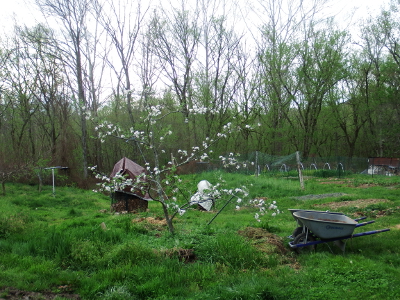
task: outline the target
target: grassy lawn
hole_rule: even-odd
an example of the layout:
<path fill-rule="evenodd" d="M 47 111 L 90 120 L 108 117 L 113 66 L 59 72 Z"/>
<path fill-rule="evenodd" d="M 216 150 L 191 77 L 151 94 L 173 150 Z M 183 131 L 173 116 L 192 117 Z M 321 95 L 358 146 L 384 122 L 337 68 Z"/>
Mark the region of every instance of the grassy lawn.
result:
<path fill-rule="evenodd" d="M 350 175 L 341 178 L 329 177 L 307 177 L 304 190 L 300 189 L 299 182 L 293 177 L 273 178 L 264 175 L 258 177 L 236 174 L 223 174 L 227 185 L 233 188 L 246 184 L 252 198 L 262 197 L 269 201 L 275 201 L 282 213 L 274 217 L 267 215 L 260 224 L 253 218 L 258 209 L 248 205 L 235 210 L 236 203 L 230 203 L 211 224 L 207 224 L 228 199 L 221 199 L 212 212 L 202 212 L 193 207 L 185 214 L 174 219 L 175 234 L 171 236 L 162 220 L 162 209 L 158 203 L 150 202 L 148 211 L 136 214 L 113 214 L 109 212 L 110 198 L 101 194 L 69 187 L 57 187 L 54 197 L 51 187 L 47 187 L 39 194 L 34 186 L 7 183 L 7 194 L 0 197 L 0 298 L 17 299 L 17 291 L 31 292 L 38 299 L 146 299 L 400 299 L 400 257 L 398 249 L 400 238 L 400 177 L 389 177 Z M 374 223 L 356 229 L 354 233 L 387 228 L 391 231 L 347 240 L 345 254 L 332 243 L 319 244 L 314 252 L 296 254 L 288 245 L 288 237 L 297 226 L 287 208 L 339 211 L 353 218 L 365 216 Z M 185 176 L 189 190 L 194 192 L 198 181 L 206 178 L 214 185 L 216 178 L 214 173 Z"/>

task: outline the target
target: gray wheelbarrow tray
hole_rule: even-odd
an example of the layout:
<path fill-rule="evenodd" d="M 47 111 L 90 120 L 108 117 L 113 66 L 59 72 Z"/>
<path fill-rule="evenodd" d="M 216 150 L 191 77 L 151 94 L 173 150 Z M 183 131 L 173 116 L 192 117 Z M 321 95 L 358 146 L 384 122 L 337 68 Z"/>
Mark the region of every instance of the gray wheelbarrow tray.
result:
<path fill-rule="evenodd" d="M 337 213 L 332 213 L 313 211 L 302 211 L 298 210 L 300 211 L 293 212 L 293 217 L 306 227 L 317 237 L 323 239 L 330 239 L 343 237 L 351 235 L 359 222 L 350 218 L 343 214 Z"/>
<path fill-rule="evenodd" d="M 298 225 L 302 225 L 300 220 L 296 217 L 294 215 L 295 212 L 300 212 L 298 211 L 305 212 L 311 212 L 318 213 L 329 214 L 333 214 L 344 215 L 343 213 L 339 212 L 321 211 L 316 210 L 312 210 L 294 209 L 288 209 L 292 215 L 292 217 L 300 224 Z"/>
<path fill-rule="evenodd" d="M 302 232 L 304 232 L 304 225 L 301 221 L 301 219 L 300 219 L 295 216 L 294 215 L 295 212 L 300 212 L 298 211 L 305 212 L 309 212 L 325 214 L 329 214 L 344 215 L 343 213 L 339 212 L 320 211 L 314 210 L 293 209 L 292 209 L 288 209 L 292 215 L 292 216 L 296 221 L 298 226 L 288 238 L 293 239 L 299 234 Z M 361 219 L 356 219 L 357 222 L 362 219 L 364 218 L 359 218 Z"/>

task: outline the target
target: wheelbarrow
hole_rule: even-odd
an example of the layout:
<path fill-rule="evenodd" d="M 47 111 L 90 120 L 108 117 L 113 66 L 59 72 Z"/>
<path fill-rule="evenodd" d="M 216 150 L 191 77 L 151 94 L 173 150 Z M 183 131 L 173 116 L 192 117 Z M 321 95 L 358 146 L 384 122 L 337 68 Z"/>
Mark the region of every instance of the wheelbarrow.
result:
<path fill-rule="evenodd" d="M 391 229 L 385 229 L 369 231 L 353 234 L 355 228 L 367 225 L 375 222 L 374 220 L 361 223 L 357 222 L 366 218 L 364 217 L 357 219 L 352 219 L 341 213 L 324 212 L 318 211 L 297 210 L 292 213 L 293 216 L 301 227 L 297 227 L 295 231 L 301 228 L 301 232 L 297 232 L 292 241 L 289 242 L 289 246 L 297 252 L 299 253 L 306 249 L 310 250 L 314 250 L 318 244 L 332 242 L 340 248 L 344 253 L 345 249 L 345 244 L 344 240 L 388 231 Z"/>
<path fill-rule="evenodd" d="M 295 228 L 293 232 L 288 238 L 293 239 L 299 234 L 303 232 L 303 225 L 301 221 L 302 220 L 298 218 L 293 215 L 296 212 L 300 211 L 307 212 L 311 212 L 325 214 L 332 214 L 345 215 L 342 213 L 338 212 L 322 211 L 312 210 L 294 209 L 288 209 L 297 223 L 297 227 Z"/>

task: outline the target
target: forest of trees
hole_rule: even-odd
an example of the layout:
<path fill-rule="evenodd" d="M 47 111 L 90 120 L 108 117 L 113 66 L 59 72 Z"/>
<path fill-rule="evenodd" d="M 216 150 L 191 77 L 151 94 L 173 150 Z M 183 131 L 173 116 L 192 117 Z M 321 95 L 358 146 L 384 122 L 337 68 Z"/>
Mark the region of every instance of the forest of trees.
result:
<path fill-rule="evenodd" d="M 251 30 L 244 25 L 247 20 L 222 0 L 165 1 L 165 6 L 146 6 L 139 0 L 34 0 L 43 14 L 43 22 L 33 27 L 15 25 L 13 33 L 0 38 L 0 169 L 7 170 L 23 166 L 68 166 L 76 178 L 88 178 L 88 167 L 94 165 L 107 173 L 123 155 L 141 163 L 137 148 L 133 144 L 116 139 L 101 141 L 95 129 L 106 121 L 126 129 L 145 130 L 145 119 L 152 107 L 162 110 L 165 116 L 157 121 L 160 129 L 174 132 L 173 138 L 163 145 L 164 160 L 168 160 L 181 149 L 188 149 L 219 133 L 228 122 L 242 128 L 215 144 L 213 151 L 216 159 L 222 154 L 258 151 L 272 155 L 286 155 L 299 150 L 304 157 L 322 156 L 371 157 L 376 156 L 399 157 L 400 133 L 400 1 L 394 0 L 375 17 L 365 16 L 356 29 L 341 29 L 334 17 L 325 18 L 321 13 L 326 1 L 288 1 L 278 0 L 260 1 L 257 10 L 261 25 Z M 47 24 L 57 24 L 55 29 Z"/>

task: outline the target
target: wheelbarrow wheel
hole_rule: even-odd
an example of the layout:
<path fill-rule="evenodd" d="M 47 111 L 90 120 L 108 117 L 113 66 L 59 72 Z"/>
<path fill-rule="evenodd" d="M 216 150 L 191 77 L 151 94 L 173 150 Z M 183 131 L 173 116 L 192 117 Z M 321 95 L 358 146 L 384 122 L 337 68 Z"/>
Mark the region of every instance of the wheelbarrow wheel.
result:
<path fill-rule="evenodd" d="M 293 244 L 305 244 L 309 242 L 316 241 L 315 237 L 312 234 L 303 232 L 303 233 L 298 234 L 294 239 L 293 242 Z M 316 250 L 316 245 L 311 245 L 307 246 L 299 247 L 295 248 L 295 251 L 299 254 L 301 253 L 312 252 Z"/>

